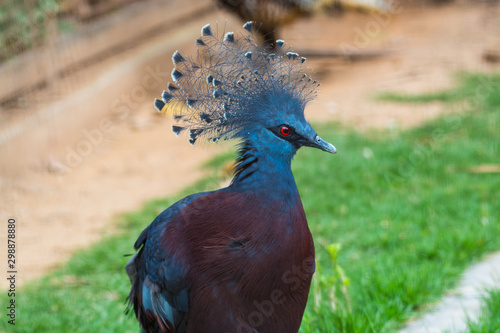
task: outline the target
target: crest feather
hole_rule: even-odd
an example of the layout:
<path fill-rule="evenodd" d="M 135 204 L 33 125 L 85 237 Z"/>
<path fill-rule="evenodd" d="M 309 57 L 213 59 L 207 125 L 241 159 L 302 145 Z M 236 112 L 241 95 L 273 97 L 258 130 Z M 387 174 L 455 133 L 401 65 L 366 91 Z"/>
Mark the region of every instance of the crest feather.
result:
<path fill-rule="evenodd" d="M 213 32 L 209 24 L 202 27 L 201 36 L 195 41 L 198 48 L 196 58 L 184 57 L 177 51 L 173 54 L 172 59 L 175 66 L 171 75 L 175 85 L 169 82 L 167 90 L 163 92 L 161 100 L 156 99 L 154 104 L 159 111 L 164 113 L 173 112 L 174 120 L 178 123 L 172 128 L 174 133 L 178 135 L 186 129 L 189 134 L 189 143 L 193 144 L 202 138 L 216 143 L 221 139 L 242 138 L 246 133 L 245 129 L 249 124 L 261 122 L 268 117 L 272 117 L 281 112 L 288 112 L 286 107 L 271 108 L 269 104 L 284 103 L 293 103 L 300 106 L 302 111 L 308 101 L 315 97 L 316 81 L 306 80 L 304 61 L 297 53 L 287 50 L 284 41 L 278 39 L 279 50 L 260 48 L 256 42 L 254 22 L 247 22 L 244 26 L 244 32 L 240 34 L 229 32 L 219 36 Z"/>

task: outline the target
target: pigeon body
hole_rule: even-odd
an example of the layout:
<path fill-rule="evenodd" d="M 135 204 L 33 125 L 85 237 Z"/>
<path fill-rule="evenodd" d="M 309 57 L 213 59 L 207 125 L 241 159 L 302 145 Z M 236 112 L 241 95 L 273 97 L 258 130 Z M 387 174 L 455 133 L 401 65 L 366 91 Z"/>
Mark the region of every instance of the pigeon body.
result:
<path fill-rule="evenodd" d="M 196 61 L 183 56 L 177 51 L 172 59 L 176 67 L 171 74 L 174 81 L 155 104 L 160 112 L 172 112 L 178 123 L 171 128 L 177 134 L 189 133 L 189 143 L 194 144 L 203 139 L 215 142 L 226 139 L 239 140 L 239 151 L 233 179 L 228 187 L 215 191 L 194 194 L 179 201 L 160 214 L 142 233 L 135 244 L 136 253 L 125 267 L 132 283 L 129 301 L 144 332 L 260 332 L 297 332 L 300 326 L 314 269 L 314 245 L 297 187 L 291 169 L 291 160 L 300 146 L 312 146 L 335 154 L 335 147 L 320 138 L 304 118 L 304 106 L 314 95 L 318 84 L 302 72 L 303 59 L 293 52 L 272 53 L 256 46 L 252 22 L 243 25 L 249 33 L 238 36 L 229 32 L 219 39 L 208 25 L 203 27 Z"/>

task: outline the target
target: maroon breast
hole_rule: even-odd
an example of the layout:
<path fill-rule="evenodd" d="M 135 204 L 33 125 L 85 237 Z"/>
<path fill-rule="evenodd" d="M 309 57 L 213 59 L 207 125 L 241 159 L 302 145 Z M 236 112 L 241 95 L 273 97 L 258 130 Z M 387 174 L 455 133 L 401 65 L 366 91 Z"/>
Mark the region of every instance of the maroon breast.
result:
<path fill-rule="evenodd" d="M 219 191 L 200 198 L 194 201 L 170 223 L 164 235 L 164 245 L 178 255 L 185 256 L 190 267 L 188 277 L 191 286 L 187 322 L 187 332 L 255 332 L 295 332 L 299 329 L 309 290 L 311 280 L 314 270 L 314 247 L 302 205 L 299 196 L 291 202 L 284 202 L 251 193 Z M 175 248 L 175 243 L 184 245 L 182 249 Z M 178 242 L 174 242 L 177 237 L 182 237 Z"/>

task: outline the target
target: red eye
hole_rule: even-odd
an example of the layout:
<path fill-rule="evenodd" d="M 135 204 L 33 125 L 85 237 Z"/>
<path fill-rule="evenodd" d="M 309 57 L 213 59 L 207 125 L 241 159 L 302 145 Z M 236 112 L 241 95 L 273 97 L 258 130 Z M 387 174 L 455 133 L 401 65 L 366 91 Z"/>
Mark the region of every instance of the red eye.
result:
<path fill-rule="evenodd" d="M 286 126 L 282 126 L 280 130 L 281 135 L 286 136 L 288 136 L 291 132 L 290 128 Z"/>

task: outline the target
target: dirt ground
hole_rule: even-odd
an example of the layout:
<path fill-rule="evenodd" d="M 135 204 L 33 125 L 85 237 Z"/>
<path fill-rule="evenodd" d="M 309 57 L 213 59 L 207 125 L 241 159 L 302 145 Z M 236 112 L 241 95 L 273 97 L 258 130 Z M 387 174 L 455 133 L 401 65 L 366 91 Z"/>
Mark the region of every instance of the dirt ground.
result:
<path fill-rule="evenodd" d="M 458 71 L 498 71 L 500 65 L 484 61 L 483 54 L 489 50 L 500 50 L 500 11 L 498 5 L 483 3 L 458 1 L 450 5 L 418 8 L 401 3 L 397 14 L 375 15 L 347 14 L 341 17 L 314 16 L 283 28 L 280 35 L 297 50 L 328 49 L 364 52 L 381 51 L 383 56 L 369 60 L 354 61 L 338 58 L 309 58 L 308 63 L 321 85 L 318 98 L 306 109 L 306 115 L 312 122 L 325 121 L 339 121 L 364 131 L 371 128 L 392 129 L 411 127 L 450 111 L 438 103 L 423 106 L 394 104 L 376 101 L 372 98 L 379 91 L 393 91 L 419 93 L 450 87 L 454 84 L 453 75 Z M 173 194 L 203 176 L 204 172 L 200 165 L 215 154 L 229 148 L 221 146 L 190 147 L 184 138 L 177 138 L 170 132 L 170 120 L 159 117 L 151 105 L 154 96 L 149 96 L 126 121 L 115 120 L 112 124 L 113 130 L 102 138 L 91 153 L 69 170 L 60 168 L 66 152 L 48 151 L 45 157 L 19 167 L 15 173 L 0 174 L 0 214 L 5 221 L 8 216 L 15 216 L 17 221 L 19 282 L 24 283 L 58 267 L 78 249 L 88 246 L 114 230 L 113 221 L 120 213 L 137 209 L 147 200 Z M 224 22 L 228 13 L 218 12 L 208 19 L 199 20 L 200 27 L 206 23 Z M 104 62 L 88 70 L 97 75 L 107 70 Z M 120 61 L 128 54 L 121 54 L 108 61 Z M 237 20 L 229 18 L 227 25 L 240 25 Z M 6 228 L 1 228 L 1 240 L 5 239 Z M 338 159 L 346 147 L 339 147 Z M 1 163 L 16 163 L 14 155 L 11 160 Z M 170 62 L 170 55 L 165 55 L 165 61 Z M 150 44 L 159 42 L 151 39 Z M 151 222 L 144 221 L 144 227 Z"/>

